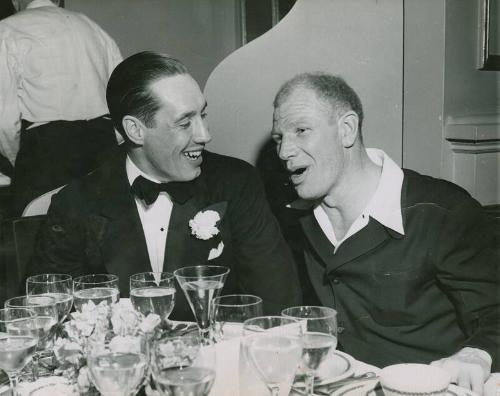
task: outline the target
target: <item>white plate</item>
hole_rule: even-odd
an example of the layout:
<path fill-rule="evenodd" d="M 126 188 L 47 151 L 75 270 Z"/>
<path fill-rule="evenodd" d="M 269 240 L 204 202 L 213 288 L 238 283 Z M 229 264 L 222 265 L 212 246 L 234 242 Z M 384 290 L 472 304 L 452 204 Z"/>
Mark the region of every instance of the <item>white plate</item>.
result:
<path fill-rule="evenodd" d="M 349 384 L 337 390 L 330 395 L 333 396 L 358 396 L 363 395 L 370 396 L 374 396 L 376 395 L 375 391 L 370 389 L 374 389 L 378 382 L 378 380 L 371 381 L 367 381 Z M 454 385 L 450 385 L 447 392 L 446 396 L 478 396 L 477 394 L 471 391 L 461 387 Z"/>
<path fill-rule="evenodd" d="M 315 385 L 323 385 L 335 382 L 351 376 L 355 373 L 353 368 L 354 360 L 351 356 L 339 351 L 334 351 L 329 354 L 331 355 L 319 366 L 317 373 L 317 377 L 315 380 Z"/>

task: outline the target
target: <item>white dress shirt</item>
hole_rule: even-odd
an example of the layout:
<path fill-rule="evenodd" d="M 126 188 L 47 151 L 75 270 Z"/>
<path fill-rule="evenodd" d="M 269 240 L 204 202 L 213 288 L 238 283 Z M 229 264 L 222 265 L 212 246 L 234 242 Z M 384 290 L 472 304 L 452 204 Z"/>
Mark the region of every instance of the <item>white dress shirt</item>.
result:
<path fill-rule="evenodd" d="M 160 192 L 156 201 L 149 206 L 140 199 L 135 196 L 135 201 L 144 232 L 149 256 L 153 272 L 163 272 L 163 267 L 166 241 L 173 204 L 169 196 L 166 192 Z M 142 172 L 127 155 L 126 164 L 126 170 L 128 179 L 130 186 L 134 182 L 135 178 L 141 175 L 145 178 L 156 183 L 161 183 L 161 182 Z"/>
<path fill-rule="evenodd" d="M 24 119 L 37 125 L 58 120 L 89 120 L 108 113 L 105 95 L 106 84 L 113 69 L 122 59 L 119 49 L 111 37 L 85 15 L 57 7 L 49 0 L 34 0 L 25 10 L 0 21 L 0 152 L 13 163 L 19 148 L 20 120 Z"/>
<path fill-rule="evenodd" d="M 355 220 L 348 230 L 344 237 L 340 241 L 336 238 L 333 227 L 325 211 L 321 206 L 317 206 L 314 210 L 314 215 L 322 230 L 334 247 L 334 253 L 342 243 L 367 225 L 370 217 L 378 221 L 383 225 L 403 235 L 404 231 L 401 209 L 401 191 L 404 177 L 402 169 L 382 150 L 366 148 L 369 157 L 375 164 L 382 167 L 382 171 L 377 188 L 373 196 L 363 211 Z"/>

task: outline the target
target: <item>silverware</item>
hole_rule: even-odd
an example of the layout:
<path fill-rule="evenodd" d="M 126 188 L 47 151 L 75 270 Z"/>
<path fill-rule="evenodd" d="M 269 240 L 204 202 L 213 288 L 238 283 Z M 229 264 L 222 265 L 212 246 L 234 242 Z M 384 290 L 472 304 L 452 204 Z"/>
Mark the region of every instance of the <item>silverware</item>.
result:
<path fill-rule="evenodd" d="M 321 385 L 315 386 L 314 393 L 320 396 L 330 396 L 334 392 L 343 386 L 355 383 L 362 382 L 369 380 L 377 379 L 378 377 L 375 372 L 367 372 L 360 375 L 355 375 L 332 383 Z"/>

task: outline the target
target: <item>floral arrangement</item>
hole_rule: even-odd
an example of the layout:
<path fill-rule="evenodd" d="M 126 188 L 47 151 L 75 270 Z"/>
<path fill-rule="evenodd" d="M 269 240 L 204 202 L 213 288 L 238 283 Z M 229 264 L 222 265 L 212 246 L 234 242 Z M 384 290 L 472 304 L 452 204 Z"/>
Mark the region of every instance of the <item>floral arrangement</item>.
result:
<path fill-rule="evenodd" d="M 82 306 L 81 312 L 75 312 L 71 314 L 71 319 L 65 323 L 62 335 L 56 339 L 54 346 L 54 353 L 59 365 L 54 374 L 63 376 L 76 383 L 80 394 L 88 393 L 92 388 L 89 370 L 86 364 L 86 357 L 90 342 L 107 342 L 110 349 L 114 352 L 132 352 L 138 347 L 136 340 L 138 335 L 152 333 L 161 321 L 160 317 L 155 314 L 150 314 L 146 317 L 135 311 L 129 301 L 121 301 L 110 307 L 105 300 L 97 305 L 90 301 Z"/>

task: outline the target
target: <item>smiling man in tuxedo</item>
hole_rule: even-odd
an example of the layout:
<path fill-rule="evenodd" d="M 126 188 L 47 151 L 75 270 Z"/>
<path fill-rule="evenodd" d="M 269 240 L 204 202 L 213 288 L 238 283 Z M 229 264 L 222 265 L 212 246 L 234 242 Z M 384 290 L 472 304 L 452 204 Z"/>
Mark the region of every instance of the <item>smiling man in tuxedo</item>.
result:
<path fill-rule="evenodd" d="M 283 307 L 300 303 L 301 299 L 294 262 L 266 202 L 262 186 L 254 168 L 243 161 L 205 151 L 205 146 L 211 139 L 207 124 L 207 103 L 198 85 L 181 62 L 167 55 L 151 52 L 142 52 L 129 57 L 116 67 L 111 76 L 107 88 L 107 103 L 116 129 L 125 139 L 125 149 L 103 166 L 84 178 L 69 185 L 54 196 L 31 263 L 29 273 L 60 272 L 75 276 L 91 273 L 111 273 L 119 276 L 121 296 L 128 296 L 130 274 L 149 271 L 172 271 L 185 266 L 210 264 L 227 266 L 231 269 L 223 293 L 254 293 L 263 298 L 265 312 L 276 313 Z M 172 319 L 193 319 L 183 294 L 178 292 Z"/>

